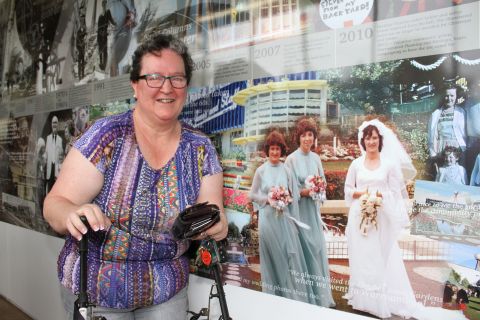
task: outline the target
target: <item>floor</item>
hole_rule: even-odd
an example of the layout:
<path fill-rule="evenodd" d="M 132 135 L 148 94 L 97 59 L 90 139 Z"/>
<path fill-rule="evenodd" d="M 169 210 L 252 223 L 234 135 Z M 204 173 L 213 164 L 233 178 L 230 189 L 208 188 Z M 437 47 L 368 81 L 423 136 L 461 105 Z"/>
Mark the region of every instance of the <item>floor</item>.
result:
<path fill-rule="evenodd" d="M 0 294 L 0 319 L 11 320 L 33 320 L 33 319 L 24 313 L 15 306 L 12 304 L 2 296 Z"/>

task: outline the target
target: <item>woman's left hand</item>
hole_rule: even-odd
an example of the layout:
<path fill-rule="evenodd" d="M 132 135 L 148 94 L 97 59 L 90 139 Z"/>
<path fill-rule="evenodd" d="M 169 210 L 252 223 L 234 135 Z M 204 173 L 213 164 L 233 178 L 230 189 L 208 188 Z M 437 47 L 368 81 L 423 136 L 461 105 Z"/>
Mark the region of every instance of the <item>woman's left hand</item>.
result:
<path fill-rule="evenodd" d="M 303 197 L 310 197 L 310 190 L 306 188 L 302 189 L 300 191 L 300 196 Z"/>
<path fill-rule="evenodd" d="M 200 193 L 198 198 L 197 203 L 205 202 L 206 201 L 210 203 L 215 204 L 220 208 L 220 221 L 199 235 L 193 240 L 201 240 L 210 237 L 217 241 L 224 239 L 227 235 L 228 231 L 228 224 L 226 216 L 223 207 L 223 173 L 218 173 L 213 175 L 203 177 L 200 189 Z"/>
<path fill-rule="evenodd" d="M 228 227 L 227 220 L 224 213 L 222 211 L 220 214 L 220 221 L 215 224 L 211 227 L 205 231 L 204 231 L 197 236 L 191 239 L 196 240 L 201 240 L 209 238 L 211 238 L 217 241 L 219 241 L 223 239 L 227 236 L 228 231 Z"/>
<path fill-rule="evenodd" d="M 212 238 L 217 241 L 219 241 L 223 239 L 227 236 L 228 231 L 228 227 L 227 220 L 224 213 L 222 212 L 221 211 L 220 217 L 220 221 L 205 231 L 201 233 L 197 240 L 199 240 L 207 238 Z"/>

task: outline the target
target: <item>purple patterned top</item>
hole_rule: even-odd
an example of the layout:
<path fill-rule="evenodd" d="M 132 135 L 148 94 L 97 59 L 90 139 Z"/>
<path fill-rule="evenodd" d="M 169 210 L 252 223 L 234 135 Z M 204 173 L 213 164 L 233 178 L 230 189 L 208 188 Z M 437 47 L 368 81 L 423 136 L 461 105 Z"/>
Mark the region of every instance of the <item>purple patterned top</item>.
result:
<path fill-rule="evenodd" d="M 208 137 L 183 123 L 179 146 L 174 156 L 162 169 L 156 170 L 150 167 L 142 155 L 136 141 L 133 124 L 133 111 L 128 112 L 100 119 L 74 143 L 74 147 L 80 151 L 104 176 L 104 185 L 94 201 L 111 220 L 113 224 L 109 230 L 92 233 L 89 238 L 88 269 L 88 289 L 90 301 L 98 306 L 114 308 L 131 308 L 154 305 L 168 300 L 187 285 L 189 269 L 187 258 L 183 256 L 189 245 L 188 241 L 175 241 L 169 231 L 177 215 L 182 210 L 196 202 L 199 192 L 202 177 L 222 172 L 217 154 Z M 79 291 L 79 265 L 78 242 L 68 235 L 58 260 L 58 274 L 61 284 L 75 292 Z"/>

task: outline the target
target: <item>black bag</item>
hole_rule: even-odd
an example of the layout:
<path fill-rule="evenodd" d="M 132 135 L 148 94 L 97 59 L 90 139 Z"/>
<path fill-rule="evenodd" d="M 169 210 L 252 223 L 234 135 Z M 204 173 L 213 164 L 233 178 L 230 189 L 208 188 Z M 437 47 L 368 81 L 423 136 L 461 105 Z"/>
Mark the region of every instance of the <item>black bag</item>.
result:
<path fill-rule="evenodd" d="M 196 236 L 209 228 L 220 220 L 220 208 L 215 204 L 210 204 L 207 202 L 203 202 L 191 206 L 182 211 L 176 219 L 172 227 L 172 233 L 176 239 L 188 239 Z"/>

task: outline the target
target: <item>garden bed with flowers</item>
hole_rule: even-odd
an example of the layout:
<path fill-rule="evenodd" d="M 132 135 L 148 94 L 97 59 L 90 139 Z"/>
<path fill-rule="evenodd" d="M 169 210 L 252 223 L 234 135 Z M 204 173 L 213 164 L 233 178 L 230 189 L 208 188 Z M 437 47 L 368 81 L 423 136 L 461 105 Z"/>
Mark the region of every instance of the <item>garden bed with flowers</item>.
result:
<path fill-rule="evenodd" d="M 249 201 L 248 196 L 248 191 L 244 190 L 237 190 L 230 188 L 223 187 L 223 201 L 224 207 L 241 212 L 248 213 L 247 206 Z"/>

